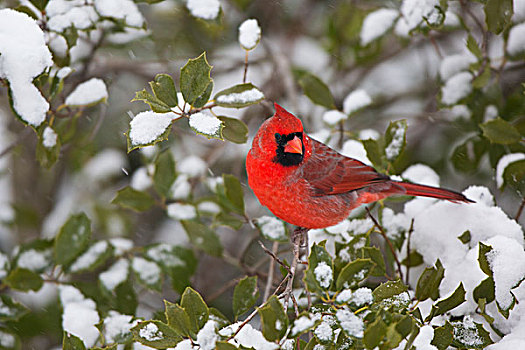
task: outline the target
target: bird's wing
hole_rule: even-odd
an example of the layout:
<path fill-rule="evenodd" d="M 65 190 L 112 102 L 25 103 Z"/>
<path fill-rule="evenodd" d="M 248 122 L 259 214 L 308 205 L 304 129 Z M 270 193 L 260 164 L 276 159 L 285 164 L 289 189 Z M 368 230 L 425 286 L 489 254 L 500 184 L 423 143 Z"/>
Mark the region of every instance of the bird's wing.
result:
<path fill-rule="evenodd" d="M 302 172 L 301 176 L 313 187 L 317 195 L 326 195 L 343 193 L 363 188 L 375 184 L 385 182 L 390 180 L 388 176 L 376 172 L 374 168 L 354 159 L 342 155 L 324 144 L 311 139 L 312 149 L 312 154 L 304 164 L 302 168 Z"/>

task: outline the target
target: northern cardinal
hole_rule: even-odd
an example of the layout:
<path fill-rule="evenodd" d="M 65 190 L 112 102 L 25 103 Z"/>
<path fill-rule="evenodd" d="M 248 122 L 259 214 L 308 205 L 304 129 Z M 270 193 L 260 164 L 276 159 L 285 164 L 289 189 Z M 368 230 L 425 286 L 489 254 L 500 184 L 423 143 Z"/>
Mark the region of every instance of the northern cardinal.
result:
<path fill-rule="evenodd" d="M 391 180 L 387 175 L 378 173 L 375 169 L 359 161 L 342 155 L 324 144 L 310 138 L 303 130 L 303 126 L 300 120 L 275 103 L 276 114 L 265 121 L 257 132 L 247 157 L 246 164 L 249 184 L 262 205 L 266 206 L 275 215 L 288 223 L 307 229 L 323 228 L 334 225 L 348 217 L 352 209 L 362 204 L 373 202 L 394 195 L 422 196 L 443 199 L 455 202 L 473 202 L 461 194 L 447 189 Z"/>

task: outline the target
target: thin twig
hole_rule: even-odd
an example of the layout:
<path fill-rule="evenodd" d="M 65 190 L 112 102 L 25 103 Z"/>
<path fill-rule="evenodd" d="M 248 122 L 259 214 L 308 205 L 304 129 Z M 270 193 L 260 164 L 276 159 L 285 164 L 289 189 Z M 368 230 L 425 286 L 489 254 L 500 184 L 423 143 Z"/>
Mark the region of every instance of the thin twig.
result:
<path fill-rule="evenodd" d="M 276 255 L 275 255 L 278 249 L 279 243 L 275 241 L 272 246 L 272 251 L 267 251 L 271 254 L 272 258 L 270 261 L 268 271 L 268 277 L 263 298 L 263 301 L 267 301 L 270 294 L 273 283 L 274 274 L 275 268 L 275 261 L 279 261 L 276 259 L 278 259 Z M 262 244 L 259 240 L 259 242 L 265 251 L 266 251 L 266 249 Z"/>
<path fill-rule="evenodd" d="M 231 280 L 222 286 L 206 299 L 208 303 L 216 299 L 217 298 L 229 289 L 238 283 L 240 279 L 238 278 L 236 278 Z"/>
<path fill-rule="evenodd" d="M 249 52 L 247 49 L 245 52 L 244 68 L 243 79 L 243 83 L 246 83 L 247 74 L 248 66 L 248 60 Z"/>
<path fill-rule="evenodd" d="M 519 208 L 517 213 L 515 217 L 515 220 L 518 221 L 520 217 L 525 206 L 525 197 L 524 197 Z"/>
<path fill-rule="evenodd" d="M 411 223 L 409 230 L 407 234 L 408 235 L 407 240 L 407 260 L 410 264 L 410 247 L 411 235 L 413 232 L 414 218 L 412 218 Z M 409 276 L 410 266 L 407 265 L 406 278 L 406 283 L 408 286 L 409 282 Z"/>
<path fill-rule="evenodd" d="M 278 262 L 279 264 L 290 272 L 290 267 L 285 264 L 279 257 L 277 257 L 274 251 L 278 250 L 277 249 L 276 247 L 274 250 L 275 244 L 279 242 L 274 242 L 274 244 L 272 248 L 272 251 L 268 250 L 261 241 L 258 241 L 259 244 L 266 254 L 268 254 L 272 259 L 273 260 Z M 277 246 L 278 248 L 278 243 Z"/>
<path fill-rule="evenodd" d="M 391 242 L 387 236 L 386 233 L 383 228 L 378 222 L 367 207 L 365 208 L 369 216 L 378 230 L 385 240 L 393 256 L 396 263 L 399 275 L 401 280 L 403 280 L 403 274 L 401 269 L 401 265 L 400 261 L 399 261 L 394 248 Z"/>

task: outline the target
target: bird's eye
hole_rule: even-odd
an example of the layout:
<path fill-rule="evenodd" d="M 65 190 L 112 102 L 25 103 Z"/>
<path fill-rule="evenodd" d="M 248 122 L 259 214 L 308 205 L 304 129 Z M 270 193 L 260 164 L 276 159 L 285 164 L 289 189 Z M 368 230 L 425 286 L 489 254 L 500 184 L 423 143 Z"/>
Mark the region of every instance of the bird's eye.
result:
<path fill-rule="evenodd" d="M 279 133 L 275 133 L 275 138 L 278 144 L 281 140 L 282 138 L 282 137 Z"/>

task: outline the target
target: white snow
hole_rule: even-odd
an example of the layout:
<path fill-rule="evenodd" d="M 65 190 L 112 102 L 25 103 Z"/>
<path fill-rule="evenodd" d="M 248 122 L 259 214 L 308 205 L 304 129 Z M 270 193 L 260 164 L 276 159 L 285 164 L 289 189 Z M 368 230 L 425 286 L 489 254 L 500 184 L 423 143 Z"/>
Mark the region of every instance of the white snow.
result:
<path fill-rule="evenodd" d="M 496 184 L 498 188 L 502 188 L 504 181 L 503 176 L 504 172 L 508 165 L 509 165 L 514 162 L 525 159 L 525 154 L 523 153 L 510 153 L 512 154 L 507 154 L 501 157 L 498 161 L 496 168 Z"/>
<path fill-rule="evenodd" d="M 16 340 L 15 336 L 2 330 L 0 330 L 0 347 L 4 348 L 5 349 L 13 349 L 15 348 Z"/>
<path fill-rule="evenodd" d="M 172 252 L 173 247 L 170 245 L 165 243 L 161 243 L 148 249 L 147 252 L 147 256 L 153 260 L 162 264 L 168 267 L 184 266 L 186 264 L 175 255 Z"/>
<path fill-rule="evenodd" d="M 63 330 L 72 334 L 80 338 L 87 347 L 92 347 L 99 337 L 99 331 L 95 326 L 100 320 L 99 316 L 96 310 L 96 303 L 91 299 L 85 298 L 83 294 L 73 286 L 65 285 L 59 285 L 59 292 L 61 303 L 63 307 L 62 322 L 62 326 Z"/>
<path fill-rule="evenodd" d="M 398 22 L 398 26 L 401 25 L 403 30 L 400 28 L 396 27 L 396 32 L 401 35 L 406 36 L 410 30 L 414 29 L 418 26 L 424 21 L 424 17 L 430 18 L 436 10 L 435 7 L 440 5 L 438 0 L 404 0 L 401 6 L 400 10 L 402 15 Z"/>
<path fill-rule="evenodd" d="M 199 212 L 204 212 L 208 213 L 215 214 L 219 213 L 221 210 L 220 206 L 214 202 L 210 201 L 202 201 L 204 202 L 200 202 L 197 207 Z"/>
<path fill-rule="evenodd" d="M 99 14 L 103 17 L 107 17 L 123 21 L 129 26 L 136 27 L 141 27 L 144 23 L 144 19 L 137 6 L 133 1 L 129 0 L 94 0 L 94 4 L 95 8 Z"/>
<path fill-rule="evenodd" d="M 439 186 L 440 180 L 439 176 L 433 169 L 426 165 L 422 164 L 414 164 L 407 168 L 400 176 L 405 179 L 415 183 L 432 186 Z"/>
<path fill-rule="evenodd" d="M 59 69 L 56 74 L 56 77 L 60 79 L 63 79 L 70 75 L 73 71 L 74 70 L 70 67 L 63 67 Z"/>
<path fill-rule="evenodd" d="M 262 216 L 255 220 L 263 235 L 269 239 L 274 240 L 286 240 L 286 232 L 284 223 L 278 219 L 274 217 L 268 216 Z"/>
<path fill-rule="evenodd" d="M 253 328 L 250 324 L 246 324 L 229 342 L 237 347 L 242 346 L 246 348 L 253 348 L 259 350 L 274 350 L 279 349 L 279 345 L 268 341 L 265 339 L 261 332 Z M 221 329 L 219 332 L 220 336 L 228 337 L 234 334 L 238 329 L 242 322 L 238 322 Z"/>
<path fill-rule="evenodd" d="M 237 93 L 233 93 L 217 96 L 217 102 L 227 104 L 238 104 L 251 103 L 259 100 L 264 98 L 264 94 L 256 88 L 251 89 Z"/>
<path fill-rule="evenodd" d="M 402 148 L 403 144 L 405 140 L 405 136 L 407 124 L 403 123 L 398 123 L 393 126 L 393 136 L 391 141 L 385 149 L 385 153 L 388 160 L 393 161 L 399 154 Z"/>
<path fill-rule="evenodd" d="M 474 323 L 470 315 L 464 316 L 463 322 L 453 322 L 452 324 L 454 327 L 454 338 L 466 345 L 470 347 L 476 347 L 482 344 L 483 341 L 478 334 L 476 325 Z M 461 325 L 464 327 L 458 327 L 455 325 Z"/>
<path fill-rule="evenodd" d="M 472 74 L 468 72 L 460 72 L 447 80 L 441 91 L 442 93 L 441 101 L 447 105 L 451 105 L 456 103 L 470 94 L 472 90 Z"/>
<path fill-rule="evenodd" d="M 453 120 L 459 118 L 468 119 L 470 118 L 472 114 L 470 110 L 467 105 L 462 104 L 458 104 L 460 105 L 455 105 L 451 108 L 449 109 L 450 113 L 450 117 L 451 116 Z"/>
<path fill-rule="evenodd" d="M 382 8 L 368 14 L 364 19 L 360 34 L 361 45 L 365 46 L 382 36 L 393 26 L 395 21 L 399 16 L 399 11 L 392 9 Z"/>
<path fill-rule="evenodd" d="M 366 140 L 371 139 L 375 140 L 379 139 L 380 135 L 381 134 L 377 131 L 373 129 L 364 129 L 359 132 L 359 137 L 357 137 L 361 140 Z"/>
<path fill-rule="evenodd" d="M 354 112 L 371 104 L 372 100 L 366 91 L 362 89 L 357 89 L 359 90 L 355 90 L 346 96 L 343 102 L 343 109 L 344 113 L 348 114 L 352 114 Z"/>
<path fill-rule="evenodd" d="M 113 247 L 115 250 L 115 255 L 117 256 L 121 255 L 130 250 L 133 248 L 133 243 L 134 242 L 129 239 L 119 237 L 110 239 L 110 243 Z"/>
<path fill-rule="evenodd" d="M 190 177 L 202 176 L 207 172 L 208 166 L 206 162 L 201 158 L 194 155 L 190 155 L 181 161 L 177 163 L 177 169 L 179 173 L 187 174 Z"/>
<path fill-rule="evenodd" d="M 521 53 L 525 52 L 525 23 L 521 23 L 511 28 L 508 39 L 507 46 L 507 51 L 512 55 L 517 55 Z"/>
<path fill-rule="evenodd" d="M 87 29 L 95 24 L 99 17 L 94 10 L 92 6 L 72 6 L 66 11 L 59 13 L 49 15 L 49 19 L 47 23 L 48 27 L 53 31 L 58 32 L 62 32 L 66 29 L 73 26 L 78 29 Z"/>
<path fill-rule="evenodd" d="M 159 266 L 154 262 L 145 259 L 141 257 L 135 256 L 132 261 L 132 268 L 139 277 L 145 283 L 149 285 L 153 285 L 159 282 L 161 275 L 161 270 Z"/>
<path fill-rule="evenodd" d="M 175 220 L 187 220 L 195 218 L 197 214 L 194 206 L 190 204 L 174 203 L 170 203 L 172 204 L 167 205 L 167 215 L 171 218 Z"/>
<path fill-rule="evenodd" d="M 136 146 L 139 145 L 145 145 L 153 142 L 163 134 L 171 124 L 175 114 L 169 113 L 156 113 L 152 111 L 143 111 L 136 115 L 130 123 L 129 137 L 132 145 Z"/>
<path fill-rule="evenodd" d="M 364 334 L 364 325 L 363 321 L 352 312 L 346 309 L 339 309 L 336 313 L 336 317 L 344 331 L 346 331 L 350 335 L 357 338 L 362 338 Z"/>
<path fill-rule="evenodd" d="M 44 34 L 35 20 L 23 13 L 9 9 L 1 9 L 0 14 L 0 77 L 8 81 L 12 96 L 14 109 L 24 122 L 36 127 L 40 125 L 46 118 L 46 114 L 49 109 L 49 104 L 33 83 L 33 79 L 39 75 L 53 64 L 51 53 L 45 43 Z"/>
<path fill-rule="evenodd" d="M 139 336 L 144 339 L 148 341 L 156 341 L 160 340 L 164 338 L 164 334 L 159 330 L 158 326 L 153 323 L 148 323 L 145 327 L 141 328 L 139 332 Z"/>
<path fill-rule="evenodd" d="M 115 343 L 120 341 L 131 333 L 131 329 L 138 324 L 137 320 L 133 321 L 133 316 L 121 314 L 114 310 L 110 310 L 107 317 L 104 320 L 104 329 L 105 341 L 108 343 Z"/>
<path fill-rule="evenodd" d="M 96 78 L 91 78 L 91 79 L 80 84 L 69 94 L 65 101 L 66 105 L 75 107 L 82 106 L 86 106 L 98 103 L 107 99 L 108 95 L 107 88 L 103 80 Z"/>
<path fill-rule="evenodd" d="M 310 328 L 315 324 L 316 320 L 303 315 L 294 321 L 293 326 L 291 330 L 291 335 L 294 336 L 305 331 L 306 330 Z"/>
<path fill-rule="evenodd" d="M 36 271 L 41 270 L 48 266 L 51 262 L 52 250 L 50 249 L 42 251 L 38 251 L 34 249 L 30 249 L 20 253 L 20 254 L 17 260 L 18 267 L 24 268 L 28 269 L 32 271 Z"/>
<path fill-rule="evenodd" d="M 127 161 L 125 154 L 121 150 L 109 148 L 107 148 L 97 154 L 87 162 L 82 170 L 82 175 L 91 182 L 100 182 L 119 175 L 122 173 L 122 168 L 125 168 Z"/>
<path fill-rule="evenodd" d="M 55 131 L 50 127 L 49 126 L 44 129 L 42 136 L 42 143 L 44 147 L 48 148 L 52 148 L 56 145 L 57 139 L 57 135 Z"/>
<path fill-rule="evenodd" d="M 261 37 L 261 29 L 256 19 L 248 19 L 243 22 L 239 27 L 239 34 L 238 39 L 241 46 L 246 50 L 251 50 L 255 48 Z"/>
<path fill-rule="evenodd" d="M 149 188 L 153 183 L 152 179 L 148 171 L 147 167 L 140 167 L 134 172 L 131 178 L 130 185 L 133 189 L 140 191 L 143 191 Z"/>
<path fill-rule="evenodd" d="M 514 14 L 512 18 L 513 22 L 521 22 L 525 20 L 525 1 L 521 0 L 514 0 L 513 3 L 513 8 Z"/>
<path fill-rule="evenodd" d="M 191 14 L 195 17 L 201 18 L 207 20 L 213 20 L 218 16 L 220 8 L 220 2 L 217 0 L 187 0 L 186 5 Z"/>
<path fill-rule="evenodd" d="M 197 342 L 199 345 L 200 349 L 205 350 L 211 350 L 215 349 L 216 343 L 219 337 L 216 331 L 217 323 L 212 320 L 208 320 L 202 329 L 198 332 L 197 337 Z"/>
<path fill-rule="evenodd" d="M 314 330 L 315 335 L 319 340 L 323 342 L 327 342 L 332 341 L 334 336 L 334 332 L 331 327 L 329 322 L 324 321 L 318 325 Z"/>
<path fill-rule="evenodd" d="M 373 300 L 372 290 L 366 287 L 361 287 L 351 293 L 351 295 L 346 301 L 347 303 L 351 303 L 358 307 L 364 306 L 366 304 L 370 304 L 374 301 Z"/>
<path fill-rule="evenodd" d="M 129 261 L 125 259 L 120 259 L 112 265 L 109 269 L 99 274 L 99 279 L 103 286 L 109 291 L 113 291 L 116 287 L 122 283 L 127 280 L 129 272 Z"/>
<path fill-rule="evenodd" d="M 199 133 L 210 136 L 218 135 L 222 124 L 222 121 L 216 117 L 208 113 L 202 112 L 197 112 L 199 113 L 192 114 L 189 119 L 189 126 L 195 130 Z"/>
<path fill-rule="evenodd" d="M 424 325 L 424 326 L 420 328 L 420 331 L 418 335 L 414 341 L 413 344 L 414 347 L 419 350 L 436 350 L 438 349 L 434 345 L 430 344 L 434 337 L 434 330 L 432 326 L 428 325 Z"/>
<path fill-rule="evenodd" d="M 493 105 L 488 105 L 485 109 L 484 116 L 484 120 L 485 122 L 496 118 L 499 114 L 497 106 Z"/>
<path fill-rule="evenodd" d="M 188 175 L 186 174 L 179 174 L 175 181 L 170 190 L 170 194 L 171 198 L 176 199 L 183 199 L 188 197 L 191 192 L 191 186 L 188 180 Z"/>
<path fill-rule="evenodd" d="M 6 277 L 9 266 L 9 261 L 8 256 L 0 252 L 0 279 L 2 279 Z"/>
<path fill-rule="evenodd" d="M 314 270 L 314 274 L 317 281 L 322 288 L 329 288 L 332 282 L 333 278 L 333 273 L 332 269 L 326 262 L 322 261 L 316 266 Z"/>
<path fill-rule="evenodd" d="M 361 142 L 355 140 L 349 139 L 344 143 L 340 153 L 348 157 L 356 159 L 368 165 L 372 164 L 370 160 L 368 159 L 366 150 Z"/>
<path fill-rule="evenodd" d="M 445 81 L 460 72 L 468 70 L 471 63 L 474 63 L 476 60 L 474 56 L 470 54 L 454 54 L 456 55 L 445 56 L 441 62 L 439 73 L 442 80 Z"/>
<path fill-rule="evenodd" d="M 97 261 L 98 258 L 104 253 L 105 253 L 108 248 L 108 241 L 99 241 L 94 244 L 85 252 L 81 256 L 77 258 L 71 266 L 70 269 L 71 272 L 77 272 L 88 268 Z"/>
<path fill-rule="evenodd" d="M 345 120 L 348 118 L 347 114 L 341 112 L 337 110 L 328 110 L 330 111 L 326 111 L 323 115 L 322 118 L 324 122 L 330 125 L 334 125 L 338 123 L 343 120 Z"/>
<path fill-rule="evenodd" d="M 522 245 L 514 239 L 502 236 L 495 236 L 485 242 L 494 249 L 487 254 L 487 260 L 494 277 L 496 301 L 502 309 L 507 309 L 511 306 L 513 298 L 510 291 L 521 282 L 525 276 L 525 252 Z"/>

